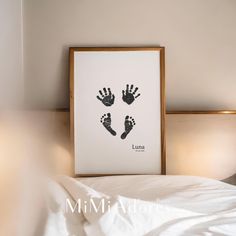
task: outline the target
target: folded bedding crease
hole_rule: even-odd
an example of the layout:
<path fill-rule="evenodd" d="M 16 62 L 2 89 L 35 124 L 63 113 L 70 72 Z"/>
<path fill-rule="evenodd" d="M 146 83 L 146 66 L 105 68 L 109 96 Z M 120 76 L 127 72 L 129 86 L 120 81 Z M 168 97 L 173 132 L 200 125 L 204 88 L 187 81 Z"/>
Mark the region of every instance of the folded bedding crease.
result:
<path fill-rule="evenodd" d="M 150 176 L 116 176 L 92 178 L 80 178 L 76 179 L 66 176 L 62 176 L 58 177 L 58 182 L 50 181 L 51 201 L 48 205 L 48 215 L 44 227 L 44 236 L 62 235 L 81 236 L 175 236 L 208 235 L 223 235 L 236 236 L 236 187 L 219 181 L 206 178 L 190 176 L 168 176 L 152 175 Z"/>

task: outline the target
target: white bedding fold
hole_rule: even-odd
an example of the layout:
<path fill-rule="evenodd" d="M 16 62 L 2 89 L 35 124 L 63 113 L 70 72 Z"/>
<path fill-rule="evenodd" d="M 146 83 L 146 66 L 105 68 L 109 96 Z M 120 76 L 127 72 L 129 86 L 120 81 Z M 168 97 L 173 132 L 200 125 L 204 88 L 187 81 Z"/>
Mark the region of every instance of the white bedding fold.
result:
<path fill-rule="evenodd" d="M 110 205 L 110 208 L 106 205 L 105 209 L 110 209 L 105 212 L 86 212 L 82 209 L 87 222 L 84 226 L 87 236 L 163 236 L 222 235 L 227 235 L 231 236 L 236 235 L 236 187 L 216 181 L 208 179 L 195 177 L 155 176 L 140 176 L 136 177 L 132 176 L 124 176 L 122 177 L 112 177 L 84 179 L 79 181 L 68 177 L 62 177 L 60 181 L 65 188 L 72 196 L 75 201 L 79 199 L 89 202 L 92 198 L 97 205 L 101 199 L 108 199 L 105 203 Z M 130 210 L 130 207 L 135 205 L 134 210 Z M 143 211 L 139 209 L 152 209 Z M 142 192 L 138 193 L 137 189 Z"/>
<path fill-rule="evenodd" d="M 35 236 L 84 236 L 85 234 L 83 227 L 83 223 L 85 220 L 82 214 L 79 214 L 76 212 L 73 213 L 69 211 L 66 211 L 66 201 L 69 200 L 74 203 L 73 197 L 72 199 L 70 195 L 61 185 L 51 180 L 48 184 L 48 190 L 49 190 L 47 202 L 47 206 L 41 218 L 41 222 L 39 222 L 39 226 L 35 233 Z"/>
<path fill-rule="evenodd" d="M 98 221 L 91 222 L 85 226 L 85 230 L 88 236 L 98 235 L 99 236 L 141 236 L 146 235 L 152 231 L 159 228 L 165 224 L 167 224 L 175 220 L 190 217 L 198 216 L 200 214 L 184 210 L 166 206 L 158 203 L 147 202 L 139 200 L 126 198 L 118 196 L 116 203 L 112 206 L 111 210 L 106 212 Z M 129 209 L 131 205 L 137 205 L 130 211 Z"/>

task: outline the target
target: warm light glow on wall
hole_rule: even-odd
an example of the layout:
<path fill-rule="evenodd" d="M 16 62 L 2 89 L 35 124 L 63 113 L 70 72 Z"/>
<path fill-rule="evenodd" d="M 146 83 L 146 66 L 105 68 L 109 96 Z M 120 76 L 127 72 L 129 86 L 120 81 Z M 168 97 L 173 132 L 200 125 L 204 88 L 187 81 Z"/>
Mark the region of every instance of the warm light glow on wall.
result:
<path fill-rule="evenodd" d="M 65 147 L 58 145 L 60 144 L 55 144 L 52 149 L 52 154 L 53 166 L 54 172 L 58 173 L 56 174 L 73 175 L 73 159 L 71 154 L 69 150 L 68 151 Z"/>
<path fill-rule="evenodd" d="M 236 137 L 236 115 L 229 115 L 224 113 L 228 115 L 221 114 L 183 115 L 185 114 L 177 115 L 168 115 L 167 120 L 167 174 L 197 175 L 202 176 L 219 179 L 224 179 L 236 173 L 236 163 L 235 159 L 236 153 L 236 147 L 235 143 Z"/>

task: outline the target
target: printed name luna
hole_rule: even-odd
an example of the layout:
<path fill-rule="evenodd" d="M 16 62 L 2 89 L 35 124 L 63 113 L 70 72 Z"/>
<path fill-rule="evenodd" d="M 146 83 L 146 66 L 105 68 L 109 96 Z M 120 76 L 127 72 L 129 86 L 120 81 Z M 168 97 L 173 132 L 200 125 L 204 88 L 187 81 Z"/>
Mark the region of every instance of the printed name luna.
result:
<path fill-rule="evenodd" d="M 134 150 L 145 150 L 145 146 L 143 145 L 134 145 L 133 143 L 132 148 Z"/>

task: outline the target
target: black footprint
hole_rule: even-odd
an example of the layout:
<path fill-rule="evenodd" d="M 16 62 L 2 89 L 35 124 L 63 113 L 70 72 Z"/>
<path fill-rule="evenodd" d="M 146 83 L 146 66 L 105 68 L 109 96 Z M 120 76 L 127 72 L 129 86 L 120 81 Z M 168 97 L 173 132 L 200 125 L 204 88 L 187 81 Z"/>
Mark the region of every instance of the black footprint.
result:
<path fill-rule="evenodd" d="M 140 93 L 136 95 L 135 95 L 138 89 L 138 88 L 137 86 L 134 90 L 134 85 L 132 85 L 129 87 L 128 83 L 126 86 L 126 90 L 122 90 L 122 97 L 123 101 L 127 103 L 129 105 L 133 103 L 133 101 L 141 95 Z"/>
<path fill-rule="evenodd" d="M 132 117 L 126 116 L 125 118 L 124 127 L 125 125 L 125 130 L 123 134 L 121 135 L 121 139 L 125 139 L 130 132 L 132 130 L 134 125 L 136 124 L 135 121 Z"/>
<path fill-rule="evenodd" d="M 114 136 L 116 136 L 116 132 L 111 128 L 111 114 L 109 113 L 105 114 L 101 117 L 101 120 L 100 120 L 104 127 Z"/>
<path fill-rule="evenodd" d="M 115 98 L 114 93 L 113 95 L 110 88 L 107 88 L 109 89 L 103 88 L 103 92 L 100 90 L 99 89 L 100 96 L 97 96 L 97 99 L 101 101 L 105 106 L 109 106 L 113 105 Z"/>

